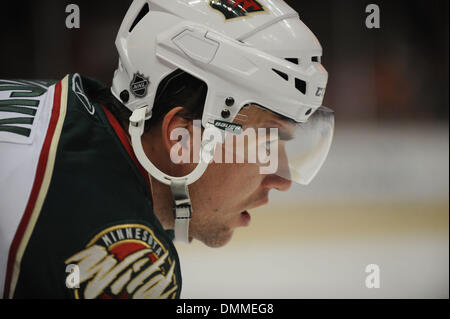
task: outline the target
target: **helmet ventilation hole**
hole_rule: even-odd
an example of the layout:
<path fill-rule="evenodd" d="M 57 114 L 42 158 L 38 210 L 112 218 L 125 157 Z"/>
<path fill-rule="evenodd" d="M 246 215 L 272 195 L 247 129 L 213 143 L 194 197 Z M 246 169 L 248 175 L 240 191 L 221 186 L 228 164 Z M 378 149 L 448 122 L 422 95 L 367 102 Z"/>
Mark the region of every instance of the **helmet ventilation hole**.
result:
<path fill-rule="evenodd" d="M 140 11 L 130 28 L 129 31 L 129 32 L 133 32 L 132 31 L 140 21 L 144 18 L 147 13 L 149 13 L 149 7 L 148 3 L 145 3 L 145 4 L 141 10 Z"/>
<path fill-rule="evenodd" d="M 272 70 L 285 80 L 287 81 L 289 80 L 289 76 L 285 73 L 275 69 L 272 69 Z"/>
<path fill-rule="evenodd" d="M 295 81 L 295 85 L 297 89 L 298 90 L 303 94 L 305 95 L 306 93 L 306 82 L 300 79 L 296 78 Z"/>
<path fill-rule="evenodd" d="M 297 58 L 288 58 L 284 59 L 286 60 L 297 65 L 299 65 L 299 59 Z"/>

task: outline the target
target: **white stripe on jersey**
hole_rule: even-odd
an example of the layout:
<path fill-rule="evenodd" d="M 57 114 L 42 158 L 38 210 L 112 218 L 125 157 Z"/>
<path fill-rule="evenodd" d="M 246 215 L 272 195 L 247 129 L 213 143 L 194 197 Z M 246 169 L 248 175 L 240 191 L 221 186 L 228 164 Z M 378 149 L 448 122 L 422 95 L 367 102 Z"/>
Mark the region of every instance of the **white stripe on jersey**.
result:
<path fill-rule="evenodd" d="M 35 100 L 40 100 L 31 130 L 30 138 L 7 132 L 0 132 L 0 248 L 0 298 L 3 294 L 9 252 L 10 246 L 22 217 L 26 207 L 31 192 L 42 147 L 47 134 L 54 101 L 55 86 L 51 86 L 46 93 L 39 97 L 28 97 L 20 99 Z M 0 91 L 0 100 L 6 100 L 10 98 L 11 91 Z M 17 113 L 1 112 L 1 118 L 12 118 L 17 117 Z"/>

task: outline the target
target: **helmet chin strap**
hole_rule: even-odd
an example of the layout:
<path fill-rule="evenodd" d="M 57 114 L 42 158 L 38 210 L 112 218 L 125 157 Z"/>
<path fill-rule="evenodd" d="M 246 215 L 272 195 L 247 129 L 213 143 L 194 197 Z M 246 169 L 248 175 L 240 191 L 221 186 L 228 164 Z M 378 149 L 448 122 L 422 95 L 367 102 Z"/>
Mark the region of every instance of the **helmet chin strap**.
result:
<path fill-rule="evenodd" d="M 189 223 L 192 216 L 192 207 L 188 190 L 188 186 L 198 180 L 206 170 L 214 155 L 216 143 L 216 139 L 206 141 L 202 141 L 200 153 L 200 162 L 191 173 L 183 177 L 175 177 L 167 175 L 161 171 L 149 160 L 144 151 L 141 138 L 144 132 L 145 120 L 149 118 L 148 114 L 151 114 L 146 106 L 135 110 L 130 118 L 130 122 L 129 131 L 134 152 L 139 162 L 149 174 L 163 184 L 170 186 L 174 201 L 175 235 L 175 241 L 189 243 Z M 217 128 L 211 125 L 205 129 L 210 131 L 208 135 L 220 133 Z"/>

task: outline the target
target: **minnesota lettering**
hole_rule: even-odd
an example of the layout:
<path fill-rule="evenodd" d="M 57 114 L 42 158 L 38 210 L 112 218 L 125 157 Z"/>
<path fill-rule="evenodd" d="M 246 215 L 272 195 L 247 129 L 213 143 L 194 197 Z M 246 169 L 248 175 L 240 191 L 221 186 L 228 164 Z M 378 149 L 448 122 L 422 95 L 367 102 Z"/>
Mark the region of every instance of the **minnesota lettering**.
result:
<path fill-rule="evenodd" d="M 75 297 L 90 299 L 99 298 L 103 299 L 120 298 L 146 299 L 165 298 L 175 298 L 178 287 L 174 274 L 175 262 L 169 257 L 169 253 L 158 241 L 151 230 L 142 225 L 122 225 L 113 227 L 102 232 L 89 243 L 86 248 L 66 260 L 66 265 L 75 265 L 79 268 L 80 282 L 80 288 L 75 290 Z"/>

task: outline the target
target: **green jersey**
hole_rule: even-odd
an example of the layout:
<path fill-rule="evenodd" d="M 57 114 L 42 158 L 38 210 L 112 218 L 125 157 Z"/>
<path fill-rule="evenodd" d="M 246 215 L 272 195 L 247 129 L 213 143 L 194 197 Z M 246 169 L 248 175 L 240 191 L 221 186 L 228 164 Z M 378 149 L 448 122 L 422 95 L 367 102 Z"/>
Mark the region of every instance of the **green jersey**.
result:
<path fill-rule="evenodd" d="M 37 81 L 0 81 L 0 220 L 0 288 L 6 298 L 179 298 L 181 289 L 181 277 L 178 256 L 172 241 L 172 234 L 164 230 L 154 213 L 148 175 L 135 158 L 125 133 L 115 118 L 106 108 L 91 101 L 90 93 L 102 84 L 74 73 L 56 83 Z"/>

